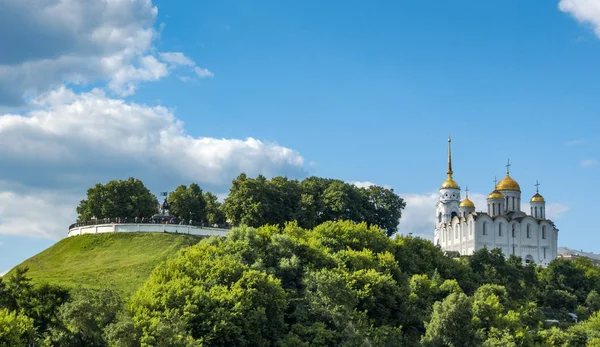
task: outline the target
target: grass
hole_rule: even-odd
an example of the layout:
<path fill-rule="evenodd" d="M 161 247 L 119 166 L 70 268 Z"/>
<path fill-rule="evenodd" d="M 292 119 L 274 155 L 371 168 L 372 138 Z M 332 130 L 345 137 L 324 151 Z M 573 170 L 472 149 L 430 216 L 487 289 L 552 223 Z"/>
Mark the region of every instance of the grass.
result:
<path fill-rule="evenodd" d="M 147 233 L 107 233 L 105 234 L 89 234 L 66 238 L 40 253 L 28 259 L 18 266 L 29 266 L 28 276 L 36 283 L 49 283 L 71 288 L 78 286 L 94 287 L 113 286 L 127 296 L 131 295 L 135 290 L 141 287 L 152 271 L 158 264 L 175 255 L 181 249 L 198 243 L 203 237 L 181 234 Z M 12 270 L 4 277 L 8 278 L 11 274 Z"/>

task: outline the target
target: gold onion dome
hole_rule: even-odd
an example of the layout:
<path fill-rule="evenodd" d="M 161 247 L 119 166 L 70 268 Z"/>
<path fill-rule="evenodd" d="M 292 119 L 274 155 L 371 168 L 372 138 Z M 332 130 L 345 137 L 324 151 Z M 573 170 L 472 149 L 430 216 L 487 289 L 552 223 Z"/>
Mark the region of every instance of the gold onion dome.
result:
<path fill-rule="evenodd" d="M 460 207 L 466 207 L 475 208 L 475 206 L 473 202 L 467 197 L 460 203 Z"/>
<path fill-rule="evenodd" d="M 454 181 L 451 174 L 449 174 L 447 179 L 444 182 L 441 187 L 442 188 L 452 188 L 459 189 L 459 185 Z"/>
<path fill-rule="evenodd" d="M 520 191 L 520 187 L 518 183 L 512 178 L 511 178 L 508 173 L 500 182 L 498 182 L 496 189 L 498 190 L 519 191 Z"/>
<path fill-rule="evenodd" d="M 496 189 L 488 195 L 488 199 L 504 199 L 504 195 L 497 189 Z"/>
<path fill-rule="evenodd" d="M 541 194 L 537 193 L 531 198 L 530 202 L 545 202 L 545 200 Z"/>

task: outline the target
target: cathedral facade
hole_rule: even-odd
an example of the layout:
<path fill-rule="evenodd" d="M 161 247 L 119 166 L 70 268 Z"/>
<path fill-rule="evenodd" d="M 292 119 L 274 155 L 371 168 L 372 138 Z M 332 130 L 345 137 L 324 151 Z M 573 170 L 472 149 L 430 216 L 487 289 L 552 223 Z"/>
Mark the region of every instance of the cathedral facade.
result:
<path fill-rule="evenodd" d="M 448 165 L 447 178 L 439 189 L 439 200 L 436 205 L 436 224 L 434 236 L 434 243 L 446 251 L 454 251 L 464 255 L 468 255 L 482 248 L 493 249 L 499 247 L 507 258 L 513 254 L 522 258 L 525 263 L 533 263 L 544 266 L 557 257 L 557 243 L 558 231 L 553 222 L 546 218 L 546 207 L 545 200 L 539 193 L 539 188 L 530 200 L 530 209 L 529 214 L 521 211 L 521 190 L 519 184 L 510 175 L 508 163 L 506 176 L 496 184 L 495 189 L 487 196 L 487 212 L 477 212 L 475 205 L 469 198 L 467 189 L 465 199 L 461 201 L 461 189 L 453 178 L 451 150 L 451 139 L 448 138 Z"/>

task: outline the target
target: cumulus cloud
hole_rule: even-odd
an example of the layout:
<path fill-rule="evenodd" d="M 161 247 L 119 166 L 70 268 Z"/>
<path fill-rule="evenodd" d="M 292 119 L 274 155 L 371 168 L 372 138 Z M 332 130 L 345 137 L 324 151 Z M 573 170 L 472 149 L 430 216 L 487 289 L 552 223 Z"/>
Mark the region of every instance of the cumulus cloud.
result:
<path fill-rule="evenodd" d="M 158 36 L 155 23 L 158 10 L 150 0 L 106 0 L 90 1 L 68 0 L 5 0 L 0 2 L 0 66 L 0 105 L 16 106 L 24 103 L 24 97 L 49 91 L 65 83 L 84 84 L 95 82 L 108 82 L 109 89 L 118 95 L 125 96 L 133 94 L 138 83 L 157 80 L 167 75 L 170 68 L 181 66 L 195 67 L 194 61 L 179 52 L 165 52 L 155 56 L 153 43 Z"/>
<path fill-rule="evenodd" d="M 588 159 L 581 161 L 580 164 L 583 167 L 588 167 L 596 165 L 598 163 L 596 159 Z"/>
<path fill-rule="evenodd" d="M 568 13 L 580 22 L 590 25 L 598 37 L 600 37 L 600 1 L 596 0 L 561 0 L 558 5 L 559 9 L 563 12 Z"/>
<path fill-rule="evenodd" d="M 183 123 L 176 118 L 170 109 L 160 106 L 147 106 L 108 97 L 100 90 L 77 94 L 64 87 L 36 99 L 35 103 L 39 108 L 22 115 L 5 115 L 0 117 L 0 146 L 4 149 L 0 154 L 0 166 L 7 177 L 29 186 L 36 184 L 41 169 L 44 173 L 43 186 L 66 184 L 70 185 L 76 180 L 86 180 L 90 177 L 115 177 L 119 172 L 136 174 L 149 173 L 158 178 L 168 176 L 183 180 L 193 180 L 214 186 L 226 186 L 235 175 L 243 171 L 250 175 L 264 174 L 270 176 L 277 174 L 303 175 L 304 158 L 295 151 L 277 144 L 252 138 L 240 139 L 222 139 L 207 137 L 194 137 L 186 133 Z M 22 172 L 32 172 L 31 178 Z"/>
<path fill-rule="evenodd" d="M 55 193 L 49 192 L 30 194 L 20 194 L 8 191 L 4 191 L 0 193 L 0 234 L 11 235 L 20 235 L 41 238 L 58 239 L 65 236 L 69 225 L 76 219 L 75 208 L 78 202 L 75 197 L 66 195 L 57 196 Z"/>

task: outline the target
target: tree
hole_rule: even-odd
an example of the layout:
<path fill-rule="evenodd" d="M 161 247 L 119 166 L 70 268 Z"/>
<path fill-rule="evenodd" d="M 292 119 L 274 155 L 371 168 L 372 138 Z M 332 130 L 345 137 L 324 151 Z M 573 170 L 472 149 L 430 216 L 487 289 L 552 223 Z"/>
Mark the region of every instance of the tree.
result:
<path fill-rule="evenodd" d="M 210 192 L 204 192 L 204 199 L 206 203 L 206 209 L 205 207 L 206 215 L 206 219 L 210 225 L 216 224 L 219 225 L 225 224 L 226 220 L 225 214 L 222 209 L 222 204 L 218 200 L 217 196 Z"/>
<path fill-rule="evenodd" d="M 142 332 L 141 343 L 148 345 L 183 345 L 238 346 L 273 346 L 283 333 L 283 314 L 286 302 L 285 294 L 278 279 L 261 271 L 253 269 L 241 262 L 239 255 L 231 253 L 227 246 L 221 246 L 225 240 L 213 240 L 202 242 L 189 248 L 178 257 L 171 259 L 154 270 L 145 287 L 133 296 L 130 306 L 136 327 Z"/>
<path fill-rule="evenodd" d="M 86 221 L 95 218 L 123 218 L 150 217 L 157 212 L 158 202 L 156 198 L 144 185 L 140 180 L 134 178 L 130 178 L 126 180 L 113 180 L 104 185 L 99 183 L 87 190 L 87 198 L 81 201 L 76 210 L 78 214 L 78 221 Z"/>
<path fill-rule="evenodd" d="M 74 291 L 72 300 L 62 305 L 59 310 L 58 315 L 66 330 L 54 330 L 49 339 L 54 344 L 61 345 L 108 346 L 103 336 L 105 328 L 116 320 L 117 314 L 123 305 L 123 301 L 118 293 L 111 289 L 100 289 L 78 288 Z"/>
<path fill-rule="evenodd" d="M 25 346 L 32 341 L 35 334 L 34 324 L 32 319 L 19 313 L 9 311 L 9 310 L 0 308 L 0 347 Z"/>
<path fill-rule="evenodd" d="M 193 183 L 188 187 L 181 185 L 179 186 L 173 191 L 169 193 L 168 200 L 170 207 L 169 212 L 181 220 L 185 220 L 192 219 L 196 221 L 206 221 L 206 202 L 201 188 L 197 184 Z"/>
<path fill-rule="evenodd" d="M 367 223 L 371 223 L 377 225 L 382 229 L 385 230 L 387 235 L 391 236 L 398 231 L 398 226 L 401 216 L 401 211 L 405 208 L 406 204 L 403 199 L 398 196 L 392 189 L 388 189 L 374 185 L 367 188 L 362 188 L 360 192 L 364 195 L 368 202 L 367 207 Z"/>
<path fill-rule="evenodd" d="M 471 301 L 464 293 L 451 293 L 443 302 L 435 302 L 431 319 L 426 325 L 426 333 L 421 341 L 423 346 L 449 346 L 453 347 L 468 346 L 478 346 L 475 332 L 471 324 L 472 315 L 471 308 Z"/>
<path fill-rule="evenodd" d="M 268 188 L 265 176 L 260 175 L 255 179 L 249 178 L 243 173 L 233 180 L 229 195 L 225 200 L 223 208 L 227 218 L 234 225 L 246 225 L 254 227 L 258 227 L 269 223 L 266 217 L 269 209 L 271 208 L 268 198 Z"/>

